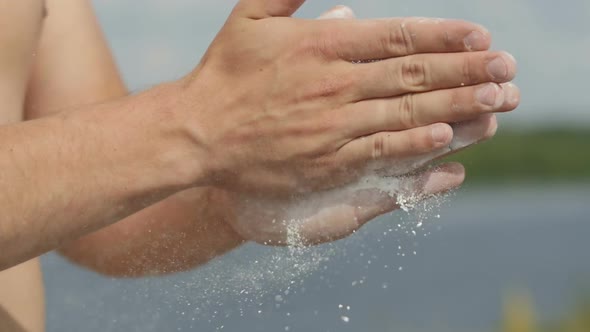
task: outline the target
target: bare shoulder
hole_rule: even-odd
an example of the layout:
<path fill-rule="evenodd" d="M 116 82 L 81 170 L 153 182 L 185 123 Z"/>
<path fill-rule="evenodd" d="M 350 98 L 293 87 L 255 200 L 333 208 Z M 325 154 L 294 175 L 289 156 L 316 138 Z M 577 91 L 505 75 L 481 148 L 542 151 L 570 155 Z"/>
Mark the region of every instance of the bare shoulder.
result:
<path fill-rule="evenodd" d="M 0 54 L 0 125 L 23 120 L 23 107 L 29 76 L 43 25 L 44 9 L 44 0 L 24 0 L 18 1 L 0 0 Z M 40 332 L 44 330 L 44 296 L 40 264 L 38 258 L 1 272 L 0 273 L 0 331 L 15 331 Z"/>
<path fill-rule="evenodd" d="M 20 1 L 0 0 L 0 51 L 0 123 L 20 121 L 22 116 L 19 112 L 23 106 L 28 81 L 42 27 L 44 11 L 44 0 L 26 0 Z"/>
<path fill-rule="evenodd" d="M 39 259 L 35 259 L 12 268 L 1 272 L 0 273 L 0 331 L 15 331 L 40 332 L 44 331 L 45 319 L 43 281 Z"/>

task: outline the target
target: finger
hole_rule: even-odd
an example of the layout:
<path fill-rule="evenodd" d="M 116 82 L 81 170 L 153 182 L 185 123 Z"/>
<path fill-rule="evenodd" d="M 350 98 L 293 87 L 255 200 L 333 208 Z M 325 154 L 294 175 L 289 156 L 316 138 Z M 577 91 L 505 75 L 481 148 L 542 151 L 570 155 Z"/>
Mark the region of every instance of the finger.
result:
<path fill-rule="evenodd" d="M 473 120 L 457 123 L 452 125 L 455 134 L 450 145 L 451 151 L 449 154 L 453 154 L 475 144 L 491 139 L 496 134 L 498 127 L 497 119 L 495 114 L 486 114 L 488 115 L 483 115 Z"/>
<path fill-rule="evenodd" d="M 415 156 L 431 152 L 446 146 L 451 142 L 453 134 L 452 129 L 448 124 L 440 123 L 428 126 L 410 129 L 404 131 L 394 132 L 381 132 L 356 139 L 344 145 L 338 152 L 336 157 L 339 163 L 346 165 L 367 165 L 370 161 L 387 160 Z"/>
<path fill-rule="evenodd" d="M 395 169 L 391 167 L 391 161 L 385 161 L 375 162 L 371 164 L 368 170 L 384 176 L 398 176 L 414 172 L 436 161 L 447 157 L 474 145 L 492 138 L 496 133 L 498 126 L 497 119 L 494 113 L 480 116 L 476 119 L 455 124 L 452 125 L 453 129 L 453 138 L 449 146 L 424 154 L 397 160 Z"/>
<path fill-rule="evenodd" d="M 452 163 L 439 166 L 421 173 L 401 178 L 379 178 L 361 179 L 361 185 L 355 185 L 335 190 L 323 195 L 329 199 L 323 198 L 325 207 L 320 213 L 300 224 L 298 231 L 300 238 L 304 239 L 307 244 L 311 245 L 336 240 L 347 236 L 353 233 L 368 222 L 379 216 L 399 208 L 398 197 L 412 197 L 414 203 L 433 195 L 442 193 L 458 187 L 464 182 L 465 171 L 461 164 Z"/>
<path fill-rule="evenodd" d="M 355 15 L 352 9 L 346 6 L 337 6 L 322 14 L 318 19 L 354 19 Z"/>
<path fill-rule="evenodd" d="M 287 17 L 293 15 L 303 4 L 306 0 L 241 0 L 234 9 L 233 14 L 239 17 L 254 19 L 259 19 L 271 17 Z"/>
<path fill-rule="evenodd" d="M 336 240 L 349 236 L 369 221 L 381 215 L 394 210 L 397 208 L 396 199 L 385 192 L 378 189 L 363 189 L 356 191 L 351 191 L 343 195 L 339 195 L 339 201 L 333 203 L 327 208 L 322 209 L 318 214 L 298 225 L 298 233 L 305 245 L 315 245 Z M 386 178 L 383 182 L 389 182 Z M 393 183 L 396 180 L 389 180 Z"/>
<path fill-rule="evenodd" d="M 320 23 L 320 33 L 325 40 L 322 44 L 326 49 L 322 51 L 348 61 L 361 60 L 376 60 L 404 56 L 411 54 L 474 51 L 481 51 L 486 50 L 490 47 L 491 39 L 489 32 L 484 28 L 476 24 L 458 20 L 450 20 L 419 18 L 395 18 L 391 19 L 369 20 L 344 20 L 340 22 Z"/>
<path fill-rule="evenodd" d="M 409 94 L 396 98 L 368 100 L 345 106 L 345 117 L 357 119 L 355 126 L 341 133 L 350 136 L 360 136 L 368 132 L 395 131 L 425 126 L 440 122 L 451 123 L 471 120 L 483 114 L 494 112 L 506 112 L 514 110 L 520 102 L 520 92 L 517 86 L 511 83 L 503 84 L 487 83 L 482 85 L 445 90 L 439 90 L 425 93 Z"/>
<path fill-rule="evenodd" d="M 462 184 L 465 178 L 465 168 L 459 163 L 446 163 L 425 171 L 418 175 L 414 175 L 405 180 L 405 186 L 403 185 L 400 194 L 414 196 L 418 196 L 418 198 L 424 198 L 431 195 L 443 193 L 456 188 Z"/>
<path fill-rule="evenodd" d="M 451 119 L 447 122 L 455 122 L 471 120 L 482 114 L 494 112 L 496 113 L 512 111 L 517 108 L 520 102 L 520 89 L 512 83 L 499 84 L 491 83 L 486 83 L 479 86 L 437 91 L 425 94 L 417 107 L 425 108 L 432 103 L 440 103 L 450 106 L 446 109 L 440 109 L 431 108 L 431 112 L 425 112 L 424 118 L 433 118 L 438 117 L 436 113 L 447 113 L 445 117 Z"/>
<path fill-rule="evenodd" d="M 514 57 L 506 52 L 475 52 L 471 53 L 463 52 L 464 53 L 441 54 L 423 54 L 358 65 L 352 65 L 354 74 L 359 81 L 354 98 L 358 100 L 389 97 L 411 92 L 420 92 L 474 85 L 488 82 L 503 83 L 513 80 L 516 74 L 517 66 Z"/>

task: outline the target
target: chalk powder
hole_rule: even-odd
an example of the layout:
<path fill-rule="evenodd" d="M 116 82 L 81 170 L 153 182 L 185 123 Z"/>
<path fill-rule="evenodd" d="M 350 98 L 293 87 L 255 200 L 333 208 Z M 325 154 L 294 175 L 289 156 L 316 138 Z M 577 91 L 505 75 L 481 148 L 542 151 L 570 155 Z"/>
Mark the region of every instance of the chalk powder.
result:
<path fill-rule="evenodd" d="M 239 315 L 263 315 L 272 302 L 273 311 L 279 310 L 288 300 L 289 295 L 296 293 L 301 287 L 306 278 L 316 271 L 320 273 L 330 259 L 337 255 L 345 255 L 347 251 L 337 244 L 329 244 L 318 247 L 307 247 L 300 231 L 307 219 L 298 217 L 309 214 L 309 205 L 317 209 L 334 202 L 335 197 L 357 192 L 361 190 L 377 190 L 395 200 L 403 213 L 396 219 L 407 219 L 395 222 L 387 231 L 379 236 L 372 235 L 366 239 L 354 234 L 349 241 L 360 243 L 364 249 L 367 241 L 400 241 L 400 235 L 417 241 L 417 236 L 426 236 L 430 234 L 424 229 L 429 219 L 441 217 L 436 212 L 447 199 L 448 195 L 431 196 L 427 198 L 416 194 L 416 177 L 399 175 L 427 163 L 433 158 L 448 153 L 451 149 L 442 149 L 427 156 L 403 161 L 395 168 L 399 172 L 384 175 L 375 173 L 365 177 L 355 183 L 340 189 L 325 193 L 311 195 L 310 199 L 312 203 L 303 201 L 288 208 L 285 214 L 288 218 L 281 220 L 276 220 L 275 225 L 281 226 L 286 235 L 288 245 L 284 248 L 265 248 L 251 245 L 247 247 L 255 248 L 256 254 L 248 261 L 213 262 L 186 284 L 188 288 L 199 290 L 199 295 L 192 291 L 186 301 L 199 304 L 192 313 L 211 322 L 218 320 L 223 321 L 223 307 L 224 299 L 230 298 L 241 306 Z M 392 280 L 395 280 L 395 273 L 403 273 L 403 266 L 386 264 L 382 268 L 391 270 Z M 399 245 L 398 258 L 417 253 L 414 248 L 403 248 Z M 456 130 L 457 145 L 462 146 L 472 139 L 468 137 L 461 137 L 461 132 Z M 351 287 L 358 287 L 366 284 L 367 279 L 364 275 L 356 280 L 352 280 Z M 351 321 L 352 311 L 340 316 L 340 322 L 347 323 Z M 377 261 L 376 257 L 370 257 L 365 268 Z M 387 290 L 387 284 L 380 281 L 377 286 Z M 253 221 L 244 220 L 246 224 Z"/>
<path fill-rule="evenodd" d="M 288 246 L 284 248 L 268 248 L 250 245 L 246 249 L 254 248 L 257 254 L 247 261 L 229 261 L 214 262 L 198 273 L 193 280 L 186 282 L 183 286 L 191 289 L 185 299 L 179 298 L 175 300 L 199 304 L 192 308 L 192 314 L 199 321 L 205 320 L 213 324 L 219 321 L 218 329 L 222 329 L 223 323 L 230 313 L 223 311 L 226 299 L 239 303 L 240 310 L 231 314 L 246 317 L 259 316 L 267 314 L 279 314 L 282 306 L 287 304 L 289 296 L 299 292 L 305 280 L 313 273 L 321 274 L 328 261 L 338 255 L 346 255 L 346 249 L 337 244 L 329 244 L 318 247 L 307 247 L 299 231 L 305 219 L 293 219 L 276 222 L 285 227 Z M 397 201 L 402 212 L 389 230 L 378 236 L 372 235 L 368 238 L 363 238 L 362 234 L 353 235 L 349 241 L 363 247 L 367 241 L 399 241 L 400 236 L 416 240 L 419 235 L 427 235 L 420 232 L 428 220 L 436 215 L 436 211 L 445 200 L 447 196 L 432 196 L 426 201 L 411 192 L 415 184 L 415 178 L 406 176 L 390 176 L 370 175 L 354 184 L 339 190 L 353 192 L 364 189 L 378 189 Z M 346 310 L 334 319 L 345 324 L 353 320 L 354 313 L 348 305 Z M 367 285 L 368 279 L 363 275 L 363 268 L 369 267 L 360 265 L 359 270 L 361 277 L 352 281 L 351 288 Z M 402 273 L 403 267 L 391 265 L 391 282 L 395 281 L 395 273 Z M 405 256 L 404 248 L 399 246 L 398 258 Z M 369 264 L 379 261 L 372 257 L 367 257 Z M 295 216 L 302 211 L 290 211 L 291 215 Z M 381 280 L 376 286 L 385 289 Z M 328 201 L 330 197 L 315 197 Z M 408 247 L 408 254 L 415 250 Z M 390 269 L 386 264 L 383 269 Z"/>

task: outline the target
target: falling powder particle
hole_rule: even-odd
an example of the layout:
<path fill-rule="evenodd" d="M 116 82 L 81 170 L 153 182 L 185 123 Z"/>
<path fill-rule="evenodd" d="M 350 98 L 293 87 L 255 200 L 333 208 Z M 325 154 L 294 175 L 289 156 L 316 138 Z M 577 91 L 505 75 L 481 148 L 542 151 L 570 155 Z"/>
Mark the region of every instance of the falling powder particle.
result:
<path fill-rule="evenodd" d="M 365 178 L 341 191 L 335 191 L 330 195 L 314 197 L 308 202 L 285 207 L 284 218 L 276 218 L 272 225 L 282 231 L 285 247 L 266 251 L 250 261 L 236 263 L 228 273 L 226 265 L 213 262 L 206 277 L 197 279 L 190 285 L 194 288 L 207 290 L 200 295 L 215 307 L 215 303 L 211 299 L 215 297 L 224 298 L 228 293 L 237 297 L 241 305 L 249 305 L 256 301 L 269 298 L 272 308 L 284 308 L 291 294 L 295 294 L 300 283 L 313 273 L 329 267 L 325 264 L 339 253 L 334 246 L 308 247 L 305 238 L 304 227 L 317 208 L 330 208 L 334 198 L 368 190 L 372 192 L 376 189 L 384 193 L 399 204 L 401 208 L 412 219 L 392 224 L 388 232 L 383 232 L 383 237 L 393 236 L 394 231 L 402 233 L 402 235 L 417 236 L 417 231 L 423 235 L 429 225 L 428 219 L 433 217 L 434 210 L 443 202 L 444 197 L 438 196 L 423 197 L 415 193 L 415 178 L 411 176 L 386 176 L 376 175 Z M 372 266 L 377 265 L 394 270 L 397 264 L 393 263 L 381 265 L 380 258 L 371 256 L 371 251 L 361 250 L 355 257 L 367 257 L 363 261 Z M 398 246 L 398 257 L 410 256 L 412 252 L 410 245 L 404 244 Z M 369 278 L 359 278 L 350 282 L 354 288 L 371 282 Z M 340 314 L 350 314 L 350 306 L 339 304 Z M 350 322 L 350 317 L 342 315 L 341 319 L 345 324 Z M 381 287 L 386 290 L 390 284 L 384 282 Z M 207 287 L 201 287 L 200 280 L 207 283 Z M 291 331 L 291 326 L 284 326 L 284 331 Z M 257 312 L 261 315 L 262 311 L 257 308 L 251 313 Z M 201 299 L 190 298 L 192 303 Z M 423 198 L 429 198 L 429 202 L 423 202 Z M 289 312 L 282 315 L 293 317 Z M 267 204 L 262 204 L 258 206 L 264 208 Z M 251 223 L 258 222 L 253 217 Z M 320 280 L 325 280 L 324 276 L 320 276 Z M 266 244 L 274 244 L 270 240 Z M 217 329 L 225 329 L 223 325 Z M 320 315 L 317 310 L 314 315 Z M 436 219 L 441 215 L 434 215 Z M 403 267 L 398 267 L 401 272 Z M 243 222 L 248 223 L 246 218 Z"/>

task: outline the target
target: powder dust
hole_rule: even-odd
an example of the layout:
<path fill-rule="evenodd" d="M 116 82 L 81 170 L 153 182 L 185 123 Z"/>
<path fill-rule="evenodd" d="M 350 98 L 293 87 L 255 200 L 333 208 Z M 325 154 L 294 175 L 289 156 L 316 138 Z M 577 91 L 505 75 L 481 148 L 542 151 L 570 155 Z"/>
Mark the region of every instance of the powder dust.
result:
<path fill-rule="evenodd" d="M 313 247 L 306 246 L 300 230 L 306 219 L 292 219 L 280 221 L 285 225 L 287 247 L 267 247 L 253 244 L 249 244 L 239 250 L 239 255 L 231 253 L 196 271 L 187 273 L 183 278 L 174 297 L 175 302 L 185 303 L 186 311 L 194 320 L 207 320 L 211 323 L 223 322 L 228 316 L 257 317 L 270 310 L 280 312 L 281 306 L 287 303 L 290 296 L 299 292 L 306 279 L 316 273 L 322 273 L 329 261 L 335 257 L 357 257 L 356 262 L 349 259 L 349 263 L 359 265 L 358 276 L 351 276 L 350 287 L 366 286 L 369 282 L 366 272 L 371 265 L 379 264 L 380 258 L 371 253 L 371 246 L 376 246 L 391 241 L 399 242 L 397 256 L 380 259 L 388 260 L 382 267 L 391 271 L 391 279 L 395 280 L 395 273 L 402 273 L 403 269 L 401 263 L 403 259 L 417 254 L 416 246 L 419 239 L 429 235 L 427 225 L 441 216 L 437 214 L 441 206 L 448 200 L 449 194 L 425 197 L 414 193 L 416 178 L 408 176 L 370 176 L 344 189 L 353 192 L 366 189 L 378 189 L 396 201 L 400 208 L 394 216 L 385 216 L 382 221 L 391 224 L 387 231 L 376 235 L 354 234 L 342 244 L 337 242 Z M 228 302 L 237 303 L 240 310 L 228 312 L 225 307 Z M 386 289 L 389 281 L 375 283 L 376 287 Z M 347 322 L 351 319 L 352 312 L 348 312 L 343 315 L 342 321 Z M 357 233 L 367 234 L 371 232 L 369 224 Z"/>

